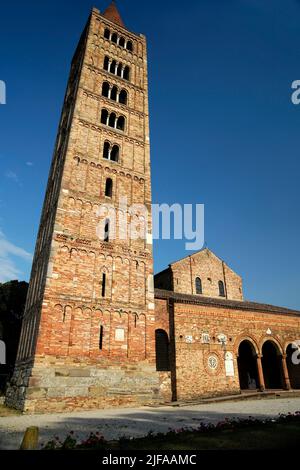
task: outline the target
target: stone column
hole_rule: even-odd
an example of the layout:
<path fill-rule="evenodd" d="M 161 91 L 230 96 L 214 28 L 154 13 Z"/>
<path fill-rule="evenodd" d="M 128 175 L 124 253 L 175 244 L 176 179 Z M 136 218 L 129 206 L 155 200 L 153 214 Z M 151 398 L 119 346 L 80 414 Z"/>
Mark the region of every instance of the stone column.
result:
<path fill-rule="evenodd" d="M 111 95 L 112 87 L 111 85 L 109 88 L 108 94 L 108 98 L 111 99 Z"/>
<path fill-rule="evenodd" d="M 124 67 L 123 65 L 121 72 L 121 78 L 124 78 L 125 65 Z"/>
<path fill-rule="evenodd" d="M 258 373 L 259 387 L 261 391 L 264 391 L 265 389 L 265 385 L 263 371 L 261 359 L 262 359 L 262 355 L 258 354 L 256 358 L 257 358 L 257 367 Z"/>
<path fill-rule="evenodd" d="M 289 376 L 288 369 L 286 361 L 287 355 L 285 354 L 284 353 L 281 357 L 282 362 L 282 366 L 284 381 L 284 385 L 286 390 L 290 390 L 291 389 L 291 385 Z"/>

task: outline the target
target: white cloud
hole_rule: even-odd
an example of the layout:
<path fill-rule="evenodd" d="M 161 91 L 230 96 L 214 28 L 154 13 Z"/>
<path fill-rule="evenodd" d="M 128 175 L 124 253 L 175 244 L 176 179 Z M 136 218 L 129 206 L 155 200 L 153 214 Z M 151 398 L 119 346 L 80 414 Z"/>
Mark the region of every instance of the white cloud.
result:
<path fill-rule="evenodd" d="M 30 167 L 33 166 L 33 162 L 29 161 L 28 162 L 27 160 L 26 165 Z"/>
<path fill-rule="evenodd" d="M 0 228 L 0 282 L 4 282 L 15 279 L 18 279 L 22 272 L 18 268 L 15 263 L 14 257 L 20 258 L 26 261 L 30 262 L 32 259 L 32 255 L 23 249 L 15 245 L 6 239 L 4 234 Z"/>

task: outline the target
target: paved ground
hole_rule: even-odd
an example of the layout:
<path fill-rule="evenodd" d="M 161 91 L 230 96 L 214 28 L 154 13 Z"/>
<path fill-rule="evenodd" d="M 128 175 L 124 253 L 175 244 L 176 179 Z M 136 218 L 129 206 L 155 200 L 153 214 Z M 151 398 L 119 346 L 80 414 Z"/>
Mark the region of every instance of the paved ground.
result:
<path fill-rule="evenodd" d="M 90 411 L 61 414 L 41 415 L 30 416 L 26 415 L 6 417 L 0 418 L 0 449 L 14 449 L 19 448 L 23 434 L 28 426 L 38 426 L 40 430 L 40 442 L 46 442 L 56 436 L 65 437 L 71 429 L 81 438 L 86 437 L 89 433 L 98 431 L 108 439 L 113 439 L 122 436 L 143 436 L 151 430 L 155 432 L 167 432 L 169 428 L 176 429 L 184 427 L 197 427 L 200 422 L 209 422 L 216 423 L 227 417 L 243 417 L 254 416 L 262 419 L 266 417 L 274 417 L 281 413 L 300 411 L 300 398 L 278 398 L 276 399 L 250 400 L 241 402 L 214 403 L 210 404 L 192 405 L 181 407 L 171 407 L 127 409 Z"/>

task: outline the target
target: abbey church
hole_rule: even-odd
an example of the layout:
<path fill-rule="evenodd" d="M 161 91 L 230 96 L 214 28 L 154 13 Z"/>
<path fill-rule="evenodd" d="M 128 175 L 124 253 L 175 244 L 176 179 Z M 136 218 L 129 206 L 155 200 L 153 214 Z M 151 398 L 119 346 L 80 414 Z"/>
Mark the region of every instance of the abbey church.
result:
<path fill-rule="evenodd" d="M 104 218 L 104 239 L 99 238 L 97 229 L 101 215 L 101 207 L 109 202 L 118 214 L 126 215 L 120 202 L 124 196 L 130 205 L 141 204 L 152 214 L 147 58 L 146 37 L 127 30 L 114 2 L 102 13 L 94 7 L 83 32 L 73 58 L 58 130 L 36 245 L 16 365 L 6 395 L 6 405 L 31 413 L 155 404 L 198 399 L 204 397 L 241 394 L 246 391 L 289 390 L 300 388 L 300 367 L 295 360 L 294 342 L 300 339 L 300 311 L 244 301 L 242 278 L 208 248 L 170 264 L 162 273 L 153 275 L 152 232 L 151 217 L 147 221 L 145 238 L 116 239 L 112 236 L 110 218 Z"/>

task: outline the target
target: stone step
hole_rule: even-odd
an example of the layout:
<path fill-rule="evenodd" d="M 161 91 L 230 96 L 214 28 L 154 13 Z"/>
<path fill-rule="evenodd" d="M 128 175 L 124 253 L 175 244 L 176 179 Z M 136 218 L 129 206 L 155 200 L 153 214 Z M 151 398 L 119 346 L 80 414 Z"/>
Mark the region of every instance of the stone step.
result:
<path fill-rule="evenodd" d="M 300 397 L 300 390 L 293 390 L 289 391 L 281 390 L 267 390 L 263 392 L 257 391 L 256 392 L 250 391 L 246 391 L 239 394 L 224 396 L 201 398 L 192 400 L 177 400 L 179 401 L 160 403 L 159 406 L 162 407 L 166 406 L 177 407 L 182 407 L 186 406 L 206 404 L 215 403 L 219 403 L 233 401 L 243 401 L 257 399 L 272 399 L 281 398 Z M 157 405 L 152 406 L 157 408 Z"/>

